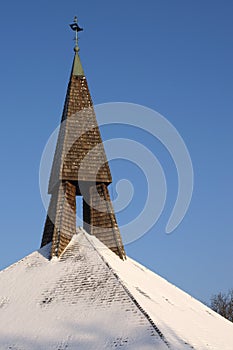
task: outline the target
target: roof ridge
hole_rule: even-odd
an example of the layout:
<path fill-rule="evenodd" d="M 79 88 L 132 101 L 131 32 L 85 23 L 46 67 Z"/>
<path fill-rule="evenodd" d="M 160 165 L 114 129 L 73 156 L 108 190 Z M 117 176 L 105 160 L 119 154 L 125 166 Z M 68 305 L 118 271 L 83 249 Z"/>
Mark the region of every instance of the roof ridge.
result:
<path fill-rule="evenodd" d="M 156 325 L 149 315 L 134 297 L 132 294 L 118 275 L 113 269 L 100 252 L 91 241 L 87 236 L 89 234 L 81 227 L 79 227 L 79 229 L 97 253 L 98 255 L 102 260 L 120 284 L 132 301 L 139 310 L 145 317 L 156 332 L 169 349 L 171 348 L 169 343 L 164 335 Z M 110 250 L 106 245 L 106 249 Z M 95 239 L 96 239 L 100 242 L 96 236 Z"/>

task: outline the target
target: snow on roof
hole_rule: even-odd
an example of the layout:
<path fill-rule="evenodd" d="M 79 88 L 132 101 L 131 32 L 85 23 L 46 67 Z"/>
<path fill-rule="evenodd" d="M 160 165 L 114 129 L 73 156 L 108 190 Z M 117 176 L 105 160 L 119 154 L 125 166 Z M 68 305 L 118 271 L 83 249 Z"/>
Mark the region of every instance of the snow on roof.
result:
<path fill-rule="evenodd" d="M 95 237 L 91 236 L 90 239 L 97 248 L 104 259 L 119 277 L 123 284 L 147 313 L 166 338 L 172 349 L 183 349 L 182 342 L 189 344 L 195 349 L 202 350 L 206 349 L 217 350 L 233 350 L 233 324 L 197 300 L 140 264 L 128 257 L 125 262 L 115 258 L 115 256 L 110 250 L 105 248 Z"/>
<path fill-rule="evenodd" d="M 88 235 L 83 229 L 79 229 L 62 255 L 59 259 L 48 260 L 49 246 L 33 253 L 0 273 L 0 349 L 25 350 L 76 350 L 131 349 L 137 350 L 164 349 L 185 350 L 190 349 L 233 350 L 233 324 L 223 318 L 202 304 L 130 258 L 123 261 L 93 236 Z"/>

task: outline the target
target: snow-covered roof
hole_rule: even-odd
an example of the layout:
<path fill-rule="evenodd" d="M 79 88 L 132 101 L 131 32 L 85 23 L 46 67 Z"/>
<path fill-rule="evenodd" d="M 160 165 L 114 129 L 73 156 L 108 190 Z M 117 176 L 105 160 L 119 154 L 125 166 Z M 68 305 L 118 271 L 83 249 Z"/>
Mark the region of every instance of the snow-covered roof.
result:
<path fill-rule="evenodd" d="M 96 237 L 89 235 L 80 228 L 60 258 L 49 260 L 48 255 L 50 251 L 49 245 L 33 253 L 0 273 L 0 349 L 25 350 L 78 350 L 130 349 L 135 350 L 165 349 L 184 350 L 190 349 L 233 350 L 233 324 L 223 318 L 193 298 L 151 271 L 129 258 L 125 262 L 103 245 Z"/>

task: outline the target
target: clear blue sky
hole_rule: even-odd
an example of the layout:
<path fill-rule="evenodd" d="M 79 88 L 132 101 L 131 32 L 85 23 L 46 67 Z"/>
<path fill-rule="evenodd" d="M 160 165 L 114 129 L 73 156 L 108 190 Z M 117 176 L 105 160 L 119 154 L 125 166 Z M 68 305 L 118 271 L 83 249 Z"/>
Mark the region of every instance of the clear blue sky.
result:
<path fill-rule="evenodd" d="M 86 29 L 80 36 L 81 58 L 95 104 L 116 101 L 134 102 L 149 107 L 161 113 L 175 126 L 182 136 L 189 150 L 194 167 L 195 183 L 192 201 L 187 216 L 172 235 L 165 235 L 164 229 L 175 198 L 176 174 L 172 163 L 158 144 L 159 158 L 164 167 L 168 183 L 168 200 L 165 211 L 156 225 L 142 238 L 126 247 L 126 253 L 201 300 L 208 301 L 211 294 L 220 291 L 226 291 L 233 286 L 233 217 L 232 213 L 233 203 L 232 128 L 233 92 L 233 3 L 229 0 L 218 1 L 208 0 L 180 0 L 114 1 L 45 1 L 35 2 L 24 0 L 0 2 L 0 40 L 1 44 L 0 87 L 1 106 L 0 155 L 1 162 L 0 201 L 1 225 L 0 268 L 6 267 L 39 247 L 46 213 L 40 198 L 38 175 L 41 154 L 48 138 L 60 120 L 73 54 L 72 34 L 68 26 L 74 15 L 78 14 L 80 25 Z M 117 166 L 112 165 L 113 177 L 118 177 Z"/>

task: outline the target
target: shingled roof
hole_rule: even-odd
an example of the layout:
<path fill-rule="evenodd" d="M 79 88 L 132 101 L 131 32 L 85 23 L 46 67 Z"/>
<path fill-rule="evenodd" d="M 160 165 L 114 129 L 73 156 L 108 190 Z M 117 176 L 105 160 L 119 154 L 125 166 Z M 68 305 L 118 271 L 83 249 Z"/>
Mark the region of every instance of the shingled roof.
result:
<path fill-rule="evenodd" d="M 92 100 L 88 86 L 87 80 L 84 74 L 78 52 L 76 51 L 74 58 L 64 106 L 61 122 L 59 137 L 52 167 L 49 185 L 49 193 L 51 194 L 55 185 L 61 180 L 82 181 L 100 182 L 111 183 L 112 179 L 96 118 Z"/>
<path fill-rule="evenodd" d="M 0 349 L 29 350 L 37 350 L 41 349 L 52 350 L 105 350 L 114 349 L 147 350 L 154 349 L 163 350 L 167 349 L 182 350 L 194 349 L 199 350 L 233 350 L 233 324 L 223 318 L 196 300 L 130 258 L 123 261 L 95 237 L 88 234 L 82 229 L 78 229 L 77 233 L 59 258 L 48 259 L 49 245 L 31 254 L 0 273 Z"/>

